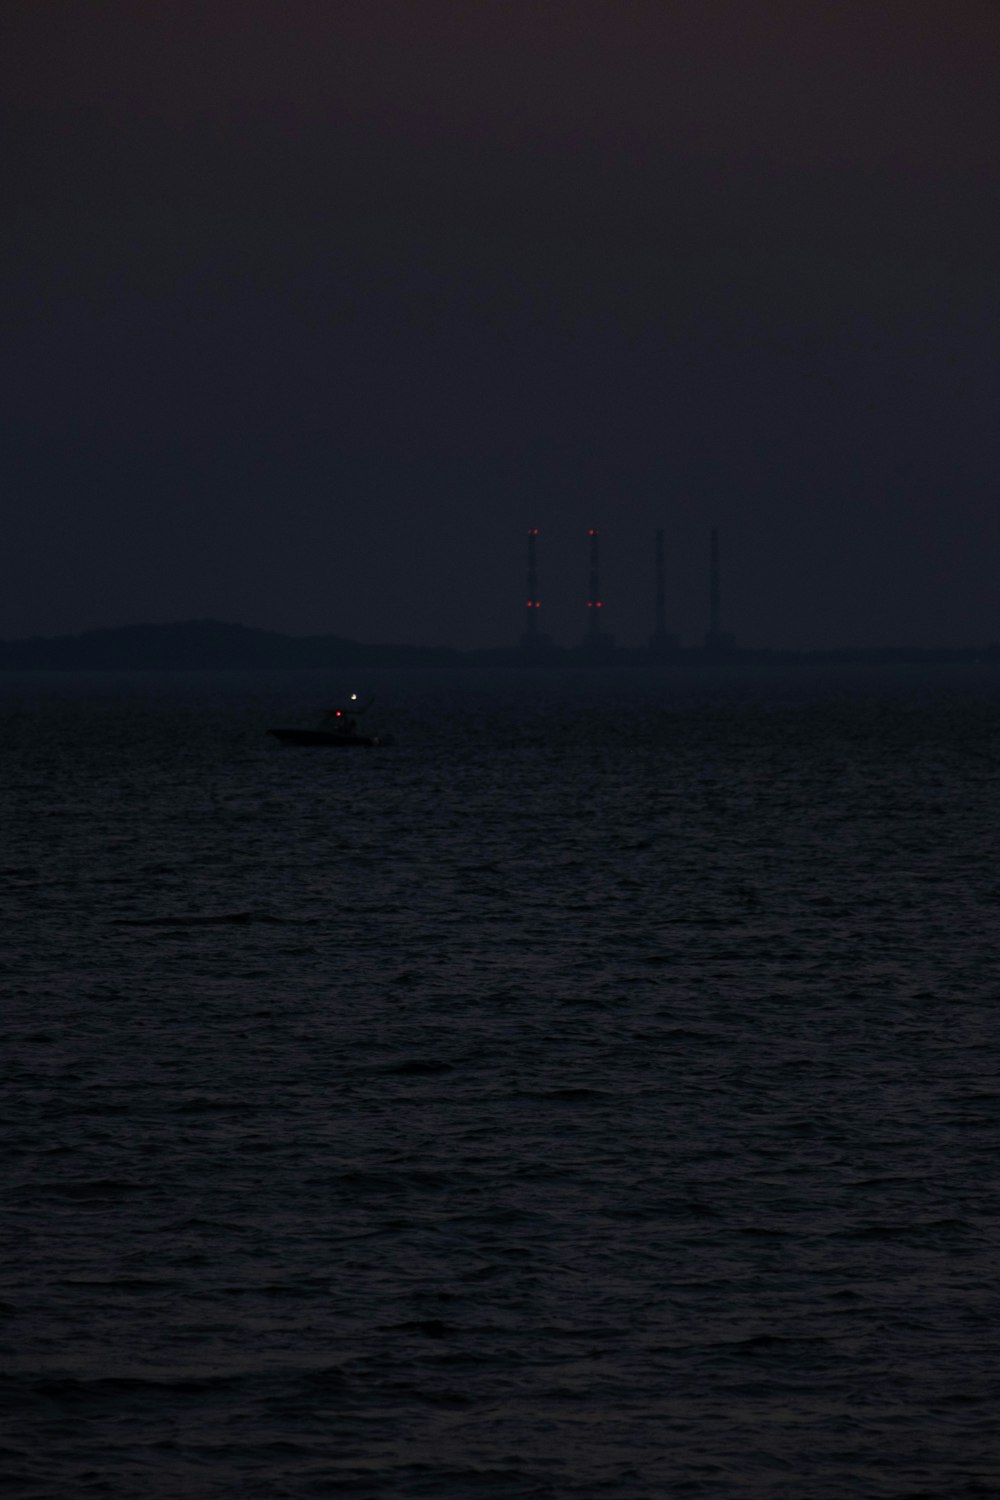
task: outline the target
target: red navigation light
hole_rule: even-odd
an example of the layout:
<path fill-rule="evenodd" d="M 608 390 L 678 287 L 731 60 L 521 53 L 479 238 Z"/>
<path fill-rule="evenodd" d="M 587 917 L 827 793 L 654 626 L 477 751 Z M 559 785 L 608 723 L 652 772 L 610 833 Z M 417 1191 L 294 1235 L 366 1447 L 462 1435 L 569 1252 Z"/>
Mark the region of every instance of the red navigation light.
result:
<path fill-rule="evenodd" d="M 602 605 L 602 601 L 597 600 L 599 601 L 596 601 L 596 607 L 599 609 L 603 607 Z"/>
<path fill-rule="evenodd" d="M 540 533 L 538 528 L 534 528 L 528 531 L 529 536 L 536 536 Z"/>
<path fill-rule="evenodd" d="M 590 536 L 597 536 L 599 533 L 597 528 L 590 528 L 587 534 Z"/>
<path fill-rule="evenodd" d="M 336 718 L 341 716 L 341 710 L 337 710 L 336 709 L 335 714 Z"/>

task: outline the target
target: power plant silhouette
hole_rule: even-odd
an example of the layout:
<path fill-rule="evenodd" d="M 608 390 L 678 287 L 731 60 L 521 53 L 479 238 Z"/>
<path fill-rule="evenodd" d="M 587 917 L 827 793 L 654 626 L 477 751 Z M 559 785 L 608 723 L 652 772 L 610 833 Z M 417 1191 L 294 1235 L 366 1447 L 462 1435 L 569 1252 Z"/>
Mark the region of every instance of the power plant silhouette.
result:
<path fill-rule="evenodd" d="M 577 649 L 588 654 L 612 651 L 615 646 L 614 636 L 604 628 L 604 604 L 600 581 L 600 532 L 592 526 L 587 533 L 589 541 L 589 568 L 585 630 Z M 704 637 L 704 652 L 711 656 L 723 656 L 736 650 L 735 636 L 721 628 L 721 567 L 718 529 L 712 526 L 709 539 L 708 628 Z M 670 657 L 681 650 L 679 635 L 667 631 L 664 532 L 658 528 L 655 537 L 653 596 L 653 630 L 648 639 L 648 649 L 655 657 Z M 552 640 L 539 629 L 538 612 L 540 608 L 537 561 L 539 528 L 529 528 L 527 539 L 527 613 L 525 627 L 520 639 L 521 648 L 527 653 L 540 655 L 552 650 Z"/>

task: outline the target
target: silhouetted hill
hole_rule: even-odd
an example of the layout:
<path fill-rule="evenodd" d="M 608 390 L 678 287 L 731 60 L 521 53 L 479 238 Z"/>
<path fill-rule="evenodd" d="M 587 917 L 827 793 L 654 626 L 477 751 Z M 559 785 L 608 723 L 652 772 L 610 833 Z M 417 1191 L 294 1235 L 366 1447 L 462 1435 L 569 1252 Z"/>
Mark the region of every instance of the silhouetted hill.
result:
<path fill-rule="evenodd" d="M 363 666 L 436 665 L 460 660 L 460 653 L 443 649 L 363 644 L 335 636 L 294 637 L 214 620 L 204 620 L 165 624 L 147 624 L 86 632 L 79 635 L 0 642 L 0 670 L 250 670 Z"/>
<path fill-rule="evenodd" d="M 806 652 L 733 648 L 709 651 L 695 647 L 665 653 L 639 648 L 609 648 L 596 653 L 586 646 L 527 649 L 515 646 L 466 651 L 449 648 L 365 644 L 332 635 L 297 637 L 214 620 L 200 620 L 166 624 L 147 624 L 97 630 L 76 635 L 0 642 L 0 670 L 253 670 L 428 666 L 533 666 L 598 667 L 613 659 L 623 664 L 648 665 L 772 662 L 833 663 L 928 663 L 1000 661 L 1000 646 L 932 649 L 908 648 L 843 649 Z"/>

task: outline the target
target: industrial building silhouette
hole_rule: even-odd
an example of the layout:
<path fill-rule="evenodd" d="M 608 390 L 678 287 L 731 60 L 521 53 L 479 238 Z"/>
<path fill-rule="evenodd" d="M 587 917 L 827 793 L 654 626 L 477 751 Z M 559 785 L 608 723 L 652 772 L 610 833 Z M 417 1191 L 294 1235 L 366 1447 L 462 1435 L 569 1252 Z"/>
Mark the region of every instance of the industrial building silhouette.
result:
<path fill-rule="evenodd" d="M 589 564 L 585 628 L 577 649 L 592 654 L 614 650 L 615 640 L 604 624 L 604 602 L 600 580 L 600 532 L 596 526 L 587 530 L 589 545 Z M 704 638 L 704 653 L 719 658 L 736 651 L 734 633 L 722 629 L 720 542 L 718 528 L 712 525 L 709 538 L 708 581 L 708 625 Z M 652 594 L 653 629 L 648 639 L 648 650 L 656 658 L 668 658 L 681 650 L 679 635 L 667 630 L 667 603 L 665 573 L 664 533 L 661 527 L 655 534 L 654 571 Z M 526 619 L 520 642 L 521 649 L 529 655 L 540 656 L 553 649 L 552 640 L 539 628 L 538 541 L 541 529 L 532 526 L 527 533 Z"/>

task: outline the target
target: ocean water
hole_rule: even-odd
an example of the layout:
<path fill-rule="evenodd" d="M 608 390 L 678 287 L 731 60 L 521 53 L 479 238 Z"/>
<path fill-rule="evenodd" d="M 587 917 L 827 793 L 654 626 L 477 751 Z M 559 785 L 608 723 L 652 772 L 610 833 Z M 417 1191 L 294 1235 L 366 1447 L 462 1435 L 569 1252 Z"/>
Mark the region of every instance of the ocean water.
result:
<path fill-rule="evenodd" d="M 3 1239 L 0 1256 L 0 1474 L 14 1497 L 379 1497 L 945 1497 L 1000 1493 L 1000 671 L 988 666 L 930 670 L 394 674 L 357 684 L 327 674 L 0 679 Z M 304 721 L 353 685 L 373 689 L 394 749 L 350 753 L 285 747 L 266 737 L 268 724 Z"/>

